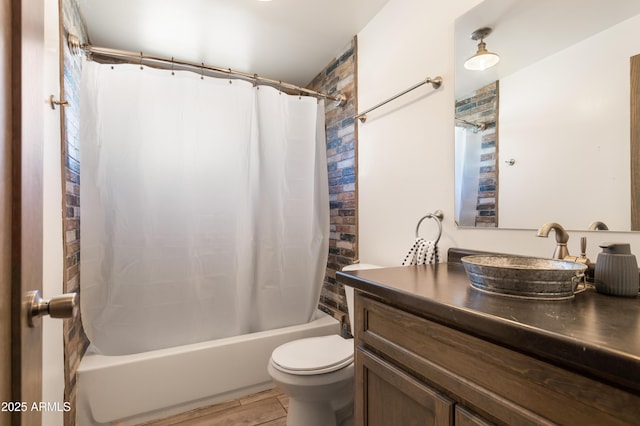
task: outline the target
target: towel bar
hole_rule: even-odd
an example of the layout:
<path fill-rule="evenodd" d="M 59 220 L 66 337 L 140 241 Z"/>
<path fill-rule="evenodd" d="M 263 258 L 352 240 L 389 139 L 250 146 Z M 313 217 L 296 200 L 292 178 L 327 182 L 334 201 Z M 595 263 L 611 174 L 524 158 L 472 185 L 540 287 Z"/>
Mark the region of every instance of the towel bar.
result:
<path fill-rule="evenodd" d="M 419 229 L 421 224 L 425 219 L 430 218 L 436 222 L 438 226 L 438 232 L 437 237 L 435 240 L 435 244 L 437 245 L 441 236 L 442 232 L 442 226 L 441 222 L 445 216 L 441 210 L 436 210 L 435 212 L 427 214 L 418 221 L 415 232 L 416 238 L 419 238 Z"/>

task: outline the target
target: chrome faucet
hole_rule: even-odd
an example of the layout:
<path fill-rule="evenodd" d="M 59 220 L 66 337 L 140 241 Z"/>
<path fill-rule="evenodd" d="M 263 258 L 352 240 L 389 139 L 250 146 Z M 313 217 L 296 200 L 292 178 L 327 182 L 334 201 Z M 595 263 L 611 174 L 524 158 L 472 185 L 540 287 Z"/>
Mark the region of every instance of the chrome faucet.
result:
<path fill-rule="evenodd" d="M 545 224 L 538 230 L 537 235 L 539 237 L 548 237 L 548 235 L 551 230 L 555 230 L 556 240 L 557 244 L 553 254 L 553 259 L 563 259 L 568 256 L 569 256 L 569 252 L 567 246 L 569 235 L 562 226 L 554 222 L 550 222 Z"/>

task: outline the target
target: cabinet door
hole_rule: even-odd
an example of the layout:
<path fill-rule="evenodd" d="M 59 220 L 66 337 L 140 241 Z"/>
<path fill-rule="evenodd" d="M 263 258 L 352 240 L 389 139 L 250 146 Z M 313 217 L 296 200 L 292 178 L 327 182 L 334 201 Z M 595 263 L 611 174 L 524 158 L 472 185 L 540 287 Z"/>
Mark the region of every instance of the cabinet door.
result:
<path fill-rule="evenodd" d="M 456 404 L 455 413 L 455 426 L 490 426 L 494 424 L 487 421 L 478 415 Z"/>
<path fill-rule="evenodd" d="M 431 425 L 445 426 L 453 425 L 453 416 L 454 403 L 397 367 L 363 348 L 357 346 L 355 356 L 356 374 L 355 417 L 357 426 L 365 425 L 370 426 L 385 426 L 400 425 L 404 426 Z"/>

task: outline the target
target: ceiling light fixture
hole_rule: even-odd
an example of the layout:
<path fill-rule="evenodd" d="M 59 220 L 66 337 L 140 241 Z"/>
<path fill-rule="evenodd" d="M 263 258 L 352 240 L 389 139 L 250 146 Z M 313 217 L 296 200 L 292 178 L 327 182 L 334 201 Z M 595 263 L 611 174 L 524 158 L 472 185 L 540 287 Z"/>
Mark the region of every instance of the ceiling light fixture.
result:
<path fill-rule="evenodd" d="M 484 27 L 473 32 L 471 38 L 474 40 L 480 40 L 477 52 L 464 63 L 464 68 L 471 70 L 483 71 L 495 65 L 499 62 L 500 58 L 496 53 L 491 52 L 486 49 L 486 44 L 483 39 L 492 33 L 492 28 Z"/>

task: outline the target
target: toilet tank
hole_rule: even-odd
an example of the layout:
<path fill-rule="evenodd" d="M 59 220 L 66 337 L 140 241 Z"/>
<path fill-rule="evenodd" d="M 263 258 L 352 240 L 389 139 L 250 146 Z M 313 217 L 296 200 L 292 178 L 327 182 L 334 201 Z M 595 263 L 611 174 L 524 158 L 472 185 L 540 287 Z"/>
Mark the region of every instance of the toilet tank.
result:
<path fill-rule="evenodd" d="M 355 310 L 354 305 L 354 288 L 345 285 L 344 288 L 347 301 L 347 305 L 349 318 L 351 326 L 353 332 L 354 320 L 354 314 Z M 372 269 L 378 269 L 383 267 L 377 265 L 362 263 L 357 263 L 343 267 L 342 271 L 352 271 Z"/>

